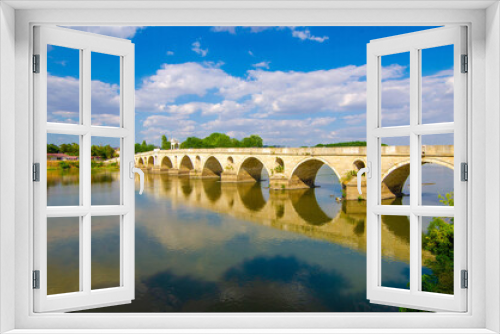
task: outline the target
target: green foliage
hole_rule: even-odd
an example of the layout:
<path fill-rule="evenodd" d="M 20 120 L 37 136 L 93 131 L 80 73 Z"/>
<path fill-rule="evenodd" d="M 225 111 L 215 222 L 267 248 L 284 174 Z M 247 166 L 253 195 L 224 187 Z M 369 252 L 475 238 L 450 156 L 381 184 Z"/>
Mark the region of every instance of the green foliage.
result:
<path fill-rule="evenodd" d="M 156 148 L 155 147 L 153 144 L 147 144 L 145 140 L 143 140 L 142 144 L 136 143 L 135 146 L 135 151 L 136 155 L 138 153 L 152 151 Z"/>
<path fill-rule="evenodd" d="M 159 147 L 163 150 L 166 150 L 170 148 L 170 146 L 168 142 L 167 137 L 164 135 L 162 135 L 161 140 L 161 147 Z"/>
<path fill-rule="evenodd" d="M 240 148 L 241 147 L 263 147 L 263 141 L 261 137 L 257 135 L 252 135 L 248 137 L 242 139 Z"/>
<path fill-rule="evenodd" d="M 195 137 L 188 137 L 185 141 L 181 143 L 180 147 L 181 149 L 196 148 L 226 148 L 249 147 L 263 147 L 263 141 L 261 137 L 257 135 L 252 135 L 248 137 L 244 138 L 240 141 L 235 138 L 230 138 L 228 135 L 220 133 L 212 133 L 207 137 L 202 139 Z"/>
<path fill-rule="evenodd" d="M 275 173 L 283 173 L 284 171 L 284 166 L 280 165 L 279 165 L 275 167 L 274 170 L 275 171 L 277 172 Z"/>
<path fill-rule="evenodd" d="M 59 164 L 59 168 L 64 169 L 68 169 L 70 168 L 70 164 L 68 162 L 64 161 L 60 161 Z"/>
<path fill-rule="evenodd" d="M 314 147 L 352 147 L 350 146 L 359 147 L 363 147 L 367 146 L 367 145 L 366 141 L 352 141 L 348 142 L 333 143 L 327 144 L 318 144 Z M 385 144 L 381 144 L 381 146 L 388 146 Z"/>
<path fill-rule="evenodd" d="M 431 274 L 424 274 L 422 277 L 422 291 L 449 294 L 454 294 L 454 218 L 449 218 L 433 217 L 426 232 L 422 234 L 422 249 L 430 252 L 435 257 L 432 259 L 426 259 L 423 265 L 431 270 Z M 454 201 L 453 192 L 445 194 L 445 196 L 439 195 L 440 202 L 449 206 L 454 206 Z M 411 312 L 416 311 L 411 309 L 400 308 L 400 312 Z"/>
<path fill-rule="evenodd" d="M 47 144 L 47 153 L 61 153 L 58 146 L 54 144 Z"/>
<path fill-rule="evenodd" d="M 342 184 L 345 184 L 349 182 L 352 178 L 357 176 L 357 171 L 355 170 L 350 170 L 340 180 Z M 363 175 L 364 177 L 364 174 Z"/>
<path fill-rule="evenodd" d="M 75 143 L 70 143 L 72 144 L 67 143 L 69 144 L 62 144 L 58 146 L 54 144 L 47 144 L 47 153 L 63 153 L 72 156 L 79 156 L 79 145 Z"/>
<path fill-rule="evenodd" d="M 425 274 L 422 278 L 422 287 L 423 291 L 440 293 L 453 294 L 454 288 L 454 222 L 454 218 L 442 218 L 434 217 L 430 223 L 426 233 L 422 235 L 422 247 L 435 256 L 435 259 L 425 261 L 424 265 L 432 270 L 432 274 Z M 440 202 L 449 206 L 454 206 L 453 191 L 443 196 L 439 194 Z"/>
<path fill-rule="evenodd" d="M 93 156 L 97 156 L 105 160 L 110 159 L 116 156 L 115 151 L 116 150 L 109 145 L 101 146 L 103 145 L 92 145 L 91 148 L 91 155 Z"/>
<path fill-rule="evenodd" d="M 192 148 L 204 148 L 203 140 L 199 138 L 195 137 L 188 137 L 185 141 L 181 143 L 180 147 L 181 149 Z"/>

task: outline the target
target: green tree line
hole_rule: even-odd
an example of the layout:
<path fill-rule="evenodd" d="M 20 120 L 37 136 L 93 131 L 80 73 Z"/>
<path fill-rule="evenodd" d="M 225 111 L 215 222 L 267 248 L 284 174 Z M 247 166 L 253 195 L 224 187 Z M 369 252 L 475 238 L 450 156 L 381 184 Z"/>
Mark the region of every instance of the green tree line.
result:
<path fill-rule="evenodd" d="M 71 143 L 69 144 L 63 144 L 59 145 L 51 144 L 47 144 L 47 153 L 62 153 L 66 154 L 70 156 L 79 156 L 80 151 L 79 144 L 75 143 Z M 117 156 L 115 152 L 115 148 L 111 147 L 108 143 L 108 145 L 91 145 L 91 156 L 98 156 L 104 159 L 109 159 Z"/>
<path fill-rule="evenodd" d="M 344 142 L 325 144 L 318 144 L 314 147 L 352 147 L 350 146 L 357 147 L 366 147 L 367 145 L 366 141 L 351 141 L 349 142 Z M 381 146 L 387 146 L 387 144 L 381 144 Z"/>
<path fill-rule="evenodd" d="M 213 133 L 208 136 L 202 139 L 197 137 L 188 137 L 185 141 L 181 143 L 180 147 L 181 149 L 194 148 L 242 148 L 259 147 L 263 147 L 263 141 L 261 137 L 257 135 L 251 135 L 242 139 L 241 141 L 235 138 L 232 138 L 225 134 L 219 133 Z"/>

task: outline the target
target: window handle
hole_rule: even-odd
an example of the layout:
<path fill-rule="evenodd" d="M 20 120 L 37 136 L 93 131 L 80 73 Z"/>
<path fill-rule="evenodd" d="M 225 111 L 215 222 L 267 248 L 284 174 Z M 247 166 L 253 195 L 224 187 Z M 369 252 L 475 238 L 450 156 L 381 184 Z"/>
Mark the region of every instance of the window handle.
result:
<path fill-rule="evenodd" d="M 371 162 L 367 162 L 367 167 L 359 169 L 357 173 L 357 186 L 359 194 L 362 194 L 361 185 L 362 179 L 362 175 L 366 173 L 367 178 L 371 178 Z"/>
<path fill-rule="evenodd" d="M 129 175 L 131 179 L 134 179 L 135 173 L 139 174 L 140 180 L 140 187 L 139 194 L 142 195 L 144 188 L 144 173 L 140 168 L 136 168 L 135 165 L 134 161 L 131 161 L 129 164 Z"/>

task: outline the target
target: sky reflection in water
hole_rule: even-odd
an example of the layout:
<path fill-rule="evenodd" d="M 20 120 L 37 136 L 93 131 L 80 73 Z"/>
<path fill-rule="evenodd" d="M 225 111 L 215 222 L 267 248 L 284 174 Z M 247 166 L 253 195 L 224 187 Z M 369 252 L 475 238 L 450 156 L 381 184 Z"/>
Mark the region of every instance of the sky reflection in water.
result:
<path fill-rule="evenodd" d="M 366 265 L 365 202 L 352 201 L 337 203 L 335 197 L 341 197 L 341 186 L 329 169 L 324 167 L 319 172 L 318 181 L 320 188 L 305 190 L 268 192 L 266 181 L 259 184 L 226 184 L 211 180 L 197 180 L 159 175 L 146 174 L 146 188 L 143 196 L 136 195 L 136 298 L 131 304 L 92 310 L 90 312 L 337 312 L 398 311 L 394 308 L 371 304 L 366 299 Z M 405 288 L 408 282 L 409 270 L 407 255 L 409 231 L 404 217 L 398 220 L 383 221 L 383 236 L 388 242 L 382 245 L 384 285 Z M 58 273 L 49 282 L 55 292 L 74 276 L 75 266 L 59 253 L 72 244 L 78 246 L 78 231 L 54 229 L 50 235 L 48 255 L 51 270 Z M 93 277 L 104 277 L 102 284 L 106 285 L 106 273 L 115 275 L 109 250 L 93 248 L 93 256 L 103 252 L 108 258 L 93 266 Z M 77 188 L 77 182 L 68 182 L 67 176 L 64 183 L 54 181 L 50 184 L 49 197 L 57 198 L 57 193 L 67 194 L 79 193 L 66 188 Z M 100 241 L 94 244 L 106 247 L 106 236 L 117 239 L 102 226 L 102 222 L 93 226 L 92 237 Z M 116 174 L 112 180 L 105 178 L 106 185 L 95 190 L 114 192 L 120 186 Z M 426 185 L 426 193 L 436 198 L 433 187 L 443 188 L 443 184 Z"/>

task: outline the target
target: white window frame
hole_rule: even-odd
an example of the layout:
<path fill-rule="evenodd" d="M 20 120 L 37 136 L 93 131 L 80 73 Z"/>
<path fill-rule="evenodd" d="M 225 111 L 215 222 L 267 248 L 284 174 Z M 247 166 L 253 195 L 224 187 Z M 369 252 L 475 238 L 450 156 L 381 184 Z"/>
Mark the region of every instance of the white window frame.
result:
<path fill-rule="evenodd" d="M 323 3 L 300 1 L 289 3 L 282 2 L 225 4 L 215 2 L 199 3 L 135 3 L 135 7 L 162 6 L 170 8 L 101 10 L 103 6 L 120 7 L 117 3 L 85 1 L 72 5 L 81 9 L 68 8 L 57 10 L 57 6 L 73 6 L 68 3 L 8 1 L 0 5 L 0 68 L 10 74 L 0 78 L 1 116 L 4 122 L 0 124 L 0 183 L 0 207 L 2 215 L 0 261 L 0 292 L 2 299 L 0 304 L 1 330 L 16 329 L 16 333 L 34 332 L 38 329 L 63 329 L 64 334 L 81 328 L 97 333 L 110 329 L 133 329 L 129 333 L 144 333 L 145 329 L 178 328 L 219 329 L 233 332 L 245 328 L 254 328 L 258 331 L 301 328 L 300 332 L 323 332 L 350 328 L 353 333 L 355 328 L 364 333 L 377 332 L 410 332 L 410 328 L 419 328 L 421 332 L 457 332 L 459 328 L 468 333 L 487 333 L 500 330 L 499 261 L 500 230 L 498 224 L 500 215 L 499 200 L 500 177 L 493 172 L 486 183 L 485 162 L 498 165 L 500 158 L 498 147 L 500 143 L 498 110 L 500 106 L 499 94 L 500 88 L 500 24 L 498 4 L 490 2 L 423 2 L 419 4 L 410 1 L 398 2 L 398 9 L 389 9 L 394 5 L 383 1 L 371 2 L 369 8 L 363 8 L 367 3 L 341 2 Z M 405 313 L 359 314 L 355 313 L 231 314 L 33 314 L 31 285 L 32 205 L 32 184 L 30 180 L 32 149 L 32 81 L 30 61 L 32 41 L 32 27 L 36 24 L 87 25 L 365 25 L 435 25 L 464 24 L 468 26 L 469 38 L 470 75 L 468 79 L 469 122 L 468 131 L 472 134 L 469 142 L 471 183 L 469 189 L 469 223 L 468 266 L 469 270 L 468 313 L 409 314 Z M 8 180 L 12 168 L 4 165 L 12 150 L 2 151 L 12 142 L 8 131 L 1 132 L 8 125 L 15 127 L 15 183 Z M 15 186 L 15 212 L 5 211 L 10 203 L 5 185 Z M 5 95 L 14 90 L 9 84 L 14 79 L 10 67 L 15 64 L 15 100 Z M 494 150 L 486 153 L 486 133 L 490 134 Z M 9 4 L 30 9 L 16 11 L 14 24 Z M 12 58 L 14 44 L 8 33 L 15 28 L 15 62 Z M 5 218 L 15 217 L 15 226 L 6 224 Z M 15 104 L 14 113 L 4 111 Z M 15 280 L 15 290 L 10 286 Z"/>
<path fill-rule="evenodd" d="M 443 310 L 463 312 L 467 309 L 467 290 L 461 287 L 461 271 L 467 269 L 467 251 L 464 247 L 467 243 L 467 190 L 468 182 L 461 181 L 461 172 L 460 163 L 467 163 L 467 135 L 466 126 L 467 104 L 467 73 L 462 73 L 461 56 L 467 54 L 466 26 L 448 26 L 370 41 L 367 48 L 367 159 L 371 175 L 367 182 L 367 298 L 373 303 L 425 310 Z M 422 265 L 422 216 L 454 217 L 454 293 L 450 295 L 421 291 Z M 454 67 L 453 71 L 454 85 L 453 122 L 426 124 L 422 123 L 422 50 L 452 44 Z M 436 134 L 449 134 L 453 135 L 454 151 L 454 206 L 436 206 L 422 205 L 421 201 L 422 191 L 421 186 L 422 182 L 421 157 L 422 148 L 421 135 L 433 135 Z M 409 217 L 410 241 L 409 290 L 383 286 L 381 280 L 382 269 L 381 238 L 381 215 L 397 215 Z M 410 58 L 409 73 L 409 125 L 389 126 L 382 126 L 382 57 L 407 52 Z M 410 159 L 410 184 L 417 185 L 410 187 L 410 203 L 406 205 L 383 205 L 381 198 L 382 189 L 381 166 L 381 145 L 384 137 L 404 137 L 409 139 Z"/>
<path fill-rule="evenodd" d="M 130 173 L 134 165 L 135 121 L 134 44 L 127 40 L 77 31 L 66 28 L 46 26 L 34 26 L 34 52 L 39 55 L 39 73 L 33 76 L 34 92 L 34 162 L 39 163 L 39 181 L 33 185 L 34 197 L 34 262 L 34 270 L 39 270 L 40 287 L 34 290 L 34 312 L 70 311 L 130 303 L 135 297 L 135 253 L 134 249 L 135 235 L 135 183 Z M 68 124 L 47 122 L 47 50 L 49 44 L 78 50 L 80 61 L 80 77 L 79 124 Z M 47 295 L 47 232 L 48 218 L 55 217 L 71 217 L 79 219 L 79 278 L 80 286 L 77 292 Z M 64 134 L 79 137 L 80 152 L 79 167 L 80 193 L 80 204 L 72 206 L 47 206 L 47 160 L 46 156 L 47 134 Z M 92 216 L 113 216 L 119 218 L 120 230 L 120 241 L 119 286 L 110 288 L 92 290 L 91 265 L 91 232 Z M 119 127 L 91 125 L 91 65 L 93 52 L 119 57 L 120 88 Z M 120 143 L 120 203 L 115 205 L 91 205 L 91 142 L 93 136 L 116 138 Z"/>

